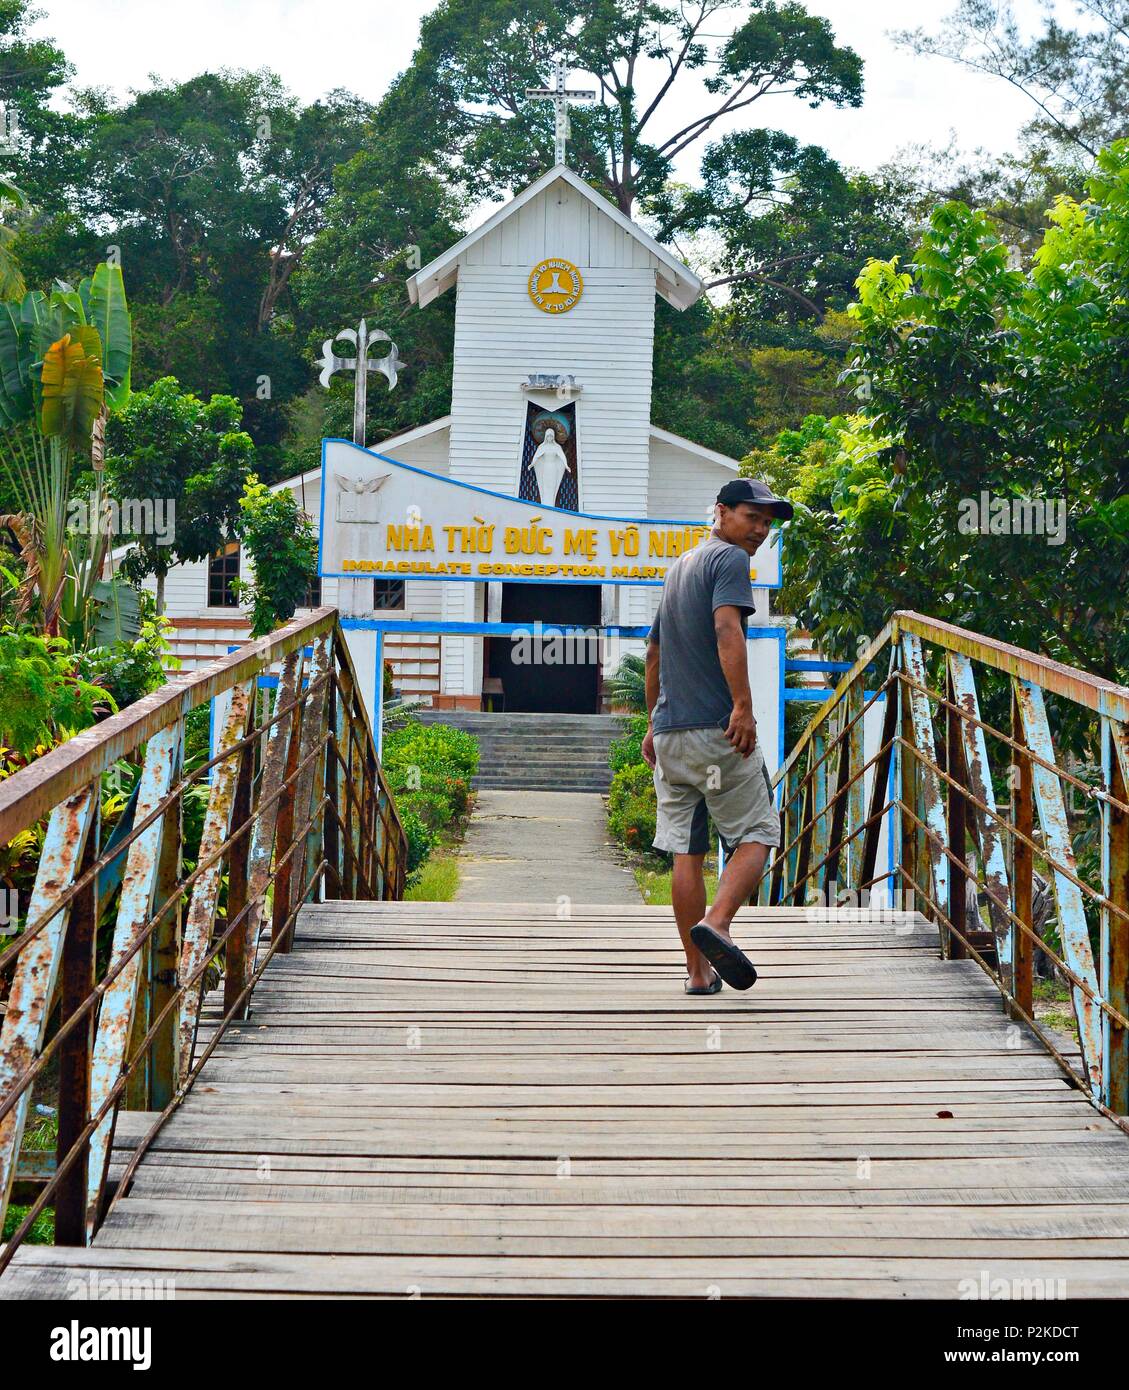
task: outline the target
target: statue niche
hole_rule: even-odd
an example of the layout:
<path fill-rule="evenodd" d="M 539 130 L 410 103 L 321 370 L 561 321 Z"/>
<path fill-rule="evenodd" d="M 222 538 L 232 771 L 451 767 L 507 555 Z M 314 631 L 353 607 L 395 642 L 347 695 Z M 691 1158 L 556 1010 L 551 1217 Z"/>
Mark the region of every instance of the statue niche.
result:
<path fill-rule="evenodd" d="M 518 494 L 520 498 L 547 506 L 574 511 L 579 509 L 575 416 L 575 403 L 551 410 L 528 403 Z"/>

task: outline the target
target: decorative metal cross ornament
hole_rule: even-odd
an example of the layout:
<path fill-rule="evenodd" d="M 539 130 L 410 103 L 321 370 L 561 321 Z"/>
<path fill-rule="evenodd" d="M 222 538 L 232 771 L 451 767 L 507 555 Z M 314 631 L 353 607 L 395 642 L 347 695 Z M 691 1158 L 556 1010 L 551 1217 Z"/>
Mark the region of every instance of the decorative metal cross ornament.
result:
<path fill-rule="evenodd" d="M 323 343 L 323 355 L 317 362 L 322 368 L 319 380 L 322 387 L 328 387 L 332 375 L 339 370 L 355 370 L 353 439 L 361 448 L 365 446 L 367 390 L 367 377 L 369 372 L 377 371 L 385 374 L 391 390 L 396 385 L 400 360 L 396 344 L 381 330 L 368 331 L 366 321 L 362 317 L 356 330 L 348 329 L 342 330 Z M 338 339 L 349 341 L 356 348 L 356 356 L 348 358 L 335 355 L 332 348 Z M 378 342 L 390 342 L 390 349 L 386 356 L 375 360 L 369 360 L 369 347 Z"/>
<path fill-rule="evenodd" d="M 593 90 L 566 90 L 567 69 L 562 60 L 558 59 L 553 67 L 554 87 L 526 88 L 526 96 L 535 100 L 552 100 L 555 107 L 555 149 L 554 162 L 557 166 L 566 162 L 566 143 L 570 134 L 568 100 L 595 100 L 597 93 Z"/>

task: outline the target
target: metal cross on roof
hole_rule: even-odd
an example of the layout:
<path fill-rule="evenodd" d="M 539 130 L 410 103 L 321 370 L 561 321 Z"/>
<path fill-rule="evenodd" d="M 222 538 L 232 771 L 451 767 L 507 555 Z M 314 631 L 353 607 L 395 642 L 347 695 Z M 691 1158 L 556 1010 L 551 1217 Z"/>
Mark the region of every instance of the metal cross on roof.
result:
<path fill-rule="evenodd" d="M 555 107 L 555 165 L 564 164 L 566 159 L 566 143 L 570 133 L 568 110 L 568 100 L 594 100 L 598 94 L 593 90 L 566 90 L 567 69 L 562 59 L 557 59 L 553 69 L 554 83 L 552 87 L 526 88 L 526 96 L 535 100 L 552 100 Z"/>
<path fill-rule="evenodd" d="M 368 331 L 365 319 L 361 318 L 357 329 L 343 329 L 323 342 L 323 355 L 317 362 L 322 368 L 319 380 L 322 387 L 328 387 L 331 375 L 340 370 L 355 370 L 354 397 L 354 442 L 364 448 L 365 442 L 367 391 L 367 377 L 369 372 L 378 371 L 386 376 L 391 390 L 396 385 L 400 360 L 396 344 L 381 330 Z M 356 357 L 341 357 L 334 354 L 333 347 L 339 338 L 351 342 L 356 349 Z M 390 350 L 383 358 L 369 360 L 369 347 L 378 342 L 390 342 Z"/>

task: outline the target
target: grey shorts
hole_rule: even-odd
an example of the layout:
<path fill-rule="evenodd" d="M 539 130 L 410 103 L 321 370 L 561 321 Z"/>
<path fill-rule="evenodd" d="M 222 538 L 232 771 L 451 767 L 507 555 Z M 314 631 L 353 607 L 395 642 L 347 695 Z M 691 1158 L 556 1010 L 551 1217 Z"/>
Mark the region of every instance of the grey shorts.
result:
<path fill-rule="evenodd" d="M 761 749 L 758 745 L 746 759 L 727 740 L 723 729 L 710 727 L 665 731 L 654 734 L 655 765 L 654 778 L 658 808 L 654 848 L 674 854 L 705 854 L 709 848 L 707 813 L 713 818 L 728 854 L 741 843 L 754 842 L 772 847 L 780 844 L 780 823 Z"/>

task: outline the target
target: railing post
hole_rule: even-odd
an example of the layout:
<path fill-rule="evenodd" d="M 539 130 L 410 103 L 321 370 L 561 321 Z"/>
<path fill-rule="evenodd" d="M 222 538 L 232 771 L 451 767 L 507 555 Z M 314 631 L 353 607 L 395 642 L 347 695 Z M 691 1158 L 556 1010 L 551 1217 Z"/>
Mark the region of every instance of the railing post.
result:
<path fill-rule="evenodd" d="M 891 765 L 896 763 L 897 748 L 896 741 L 900 703 L 900 684 L 896 678 L 898 667 L 898 648 L 896 644 L 891 649 L 888 683 L 886 690 L 879 747 L 881 751 L 875 762 L 867 820 L 867 828 L 863 836 L 863 844 L 859 873 L 854 885 L 861 896 L 864 890 L 872 894 L 884 811 L 889 793 Z M 901 888 L 886 882 L 891 906 L 896 900 L 892 894 Z"/>
<path fill-rule="evenodd" d="M 865 726 L 869 712 L 863 713 L 866 697 L 866 676 L 864 671 L 860 677 L 858 684 L 849 690 L 847 705 L 848 720 L 855 720 L 850 729 L 848 757 L 851 781 L 847 795 L 848 802 L 846 827 L 847 833 L 846 857 L 841 866 L 846 886 L 857 885 L 858 877 L 856 870 L 863 848 L 860 837 L 865 814 L 865 774 L 861 771 L 866 761 L 865 748 Z"/>
<path fill-rule="evenodd" d="M 52 916 L 18 956 L 0 1032 L 0 1096 L 6 1096 L 41 1051 L 61 964 L 70 906 Z M 57 900 L 74 881 L 92 823 L 97 790 L 90 785 L 53 809 L 28 910 L 29 925 L 46 918 Z M 30 1099 L 30 1087 L 25 1087 L 15 1104 L 0 1121 L 0 1221 L 5 1213 L 15 1172 Z"/>
<path fill-rule="evenodd" d="M 295 851 L 276 879 L 271 939 L 279 941 L 279 952 L 289 952 L 293 942 L 293 925 L 287 928 L 286 924 L 307 884 L 313 865 L 307 865 L 310 830 L 306 825 L 312 814 L 314 793 L 319 785 L 316 774 L 319 761 L 316 750 L 324 732 L 325 690 L 330 662 L 328 651 L 329 637 L 322 637 L 315 643 L 309 669 L 308 686 L 309 694 L 303 707 L 299 738 L 291 741 L 298 746 L 291 764 L 302 767 L 291 793 L 292 806 L 284 836 L 280 829 L 278 855 L 284 854 L 293 843 L 296 828 L 300 829 L 304 841 L 303 852 Z M 319 680 L 324 683 L 320 693 L 314 689 Z"/>
<path fill-rule="evenodd" d="M 302 864 L 294 853 L 286 857 L 294 842 L 298 794 L 298 769 L 304 747 L 307 724 L 305 704 L 299 704 L 294 711 L 283 777 L 284 783 L 289 789 L 283 796 L 279 806 L 276 831 L 275 861 L 277 865 L 273 888 L 271 939 L 276 940 L 282 936 L 291 910 L 294 880 L 300 875 Z M 280 945 L 279 951 L 289 950 L 289 945 Z M 302 692 L 299 678 L 298 693 Z"/>
<path fill-rule="evenodd" d="M 997 968 L 1005 989 L 1014 993 L 1013 931 L 1005 910 L 1009 904 L 1009 887 L 1003 835 L 995 817 L 996 803 L 984 731 L 979 725 L 980 711 L 972 664 L 967 655 L 949 652 L 948 665 L 953 701 L 964 714 L 959 718 L 965 783 L 971 795 L 988 810 L 983 811 L 970 803 L 970 823 L 980 856 L 991 924 L 994 933 Z"/>
<path fill-rule="evenodd" d="M 338 787 L 339 781 L 339 766 L 337 756 L 338 707 L 340 699 L 334 672 L 331 667 L 328 693 L 325 756 L 325 793 L 327 801 L 323 817 L 324 856 L 327 866 L 327 881 L 324 887 L 324 899 L 334 900 L 342 898 L 342 882 L 340 864 L 340 851 L 341 835 L 337 817 L 339 813 Z"/>
<path fill-rule="evenodd" d="M 1012 913 L 1033 933 L 1033 889 L 1034 855 L 1029 843 L 1034 832 L 1034 802 L 1030 760 L 1026 753 L 1026 740 L 1017 697 L 1013 687 L 1011 736 L 1021 749 L 1013 749 L 1014 762 L 1009 766 L 1009 783 L 1011 790 L 1011 823 L 1017 833 L 1012 842 Z M 1033 1014 L 1033 939 L 1012 921 L 1009 925 L 1014 976 L 1013 994 L 1019 1009 L 1029 1016 Z"/>
<path fill-rule="evenodd" d="M 164 912 L 151 940 L 149 981 L 151 994 L 150 1016 L 155 1019 L 177 993 L 182 939 L 182 903 L 177 890 L 182 874 L 183 796 L 165 812 L 155 898 L 158 908 L 175 894 L 176 902 Z M 149 1107 L 160 1111 L 166 1107 L 175 1093 L 179 1077 L 178 1055 L 179 1035 L 177 1011 L 174 1007 L 168 1014 L 152 1041 L 149 1059 Z M 183 749 L 183 723 L 178 723 L 178 741 Z"/>
<path fill-rule="evenodd" d="M 850 702 L 843 702 L 844 716 L 841 722 L 839 741 L 839 753 L 833 805 L 830 812 L 830 826 L 828 836 L 827 861 L 824 866 L 823 883 L 823 901 L 830 910 L 838 906 L 838 875 L 843 856 L 842 846 L 844 827 L 847 817 L 847 800 L 849 779 L 851 774 L 851 731 L 844 733 L 850 709 Z"/>
<path fill-rule="evenodd" d="M 242 942 L 242 951 L 236 953 L 234 972 L 229 962 L 228 973 L 238 975 L 233 990 L 233 1000 L 245 990 L 254 971 L 259 931 L 265 911 L 265 896 L 270 880 L 271 864 L 275 849 L 276 829 L 280 811 L 280 791 L 284 800 L 283 778 L 288 759 L 294 724 L 294 711 L 278 715 L 292 704 L 299 686 L 302 652 L 301 648 L 285 657 L 278 684 L 274 710 L 275 718 L 269 732 L 263 766 L 248 863 L 247 912 L 243 926 L 234 933 L 231 940 Z M 245 1001 L 238 1016 L 245 1018 L 249 1001 Z"/>
<path fill-rule="evenodd" d="M 905 674 L 916 684 L 903 683 L 907 700 L 912 747 L 921 758 L 910 755 L 918 774 L 912 779 L 913 809 L 918 820 L 909 822 L 914 831 L 915 884 L 919 864 L 930 889 L 936 917 L 947 911 L 949 892 L 949 865 L 943 851 L 947 832 L 939 777 L 934 769 L 937 765 L 930 698 L 921 687 L 926 685 L 925 664 L 920 640 L 915 634 L 907 633 L 901 636 Z M 946 954 L 951 950 L 951 936 L 938 919 L 941 942 Z"/>
<path fill-rule="evenodd" d="M 229 751 L 245 737 L 252 687 L 245 682 L 233 688 L 230 712 L 216 752 L 229 754 L 214 768 L 199 852 L 201 862 L 218 852 L 230 835 L 241 785 L 244 793 L 244 820 L 249 803 L 250 769 L 253 762 L 253 748 Z M 187 913 L 179 971 L 179 983 L 185 987 L 202 965 L 209 952 L 223 870 L 223 857 L 204 870 L 195 884 Z M 202 989 L 196 985 L 182 997 L 179 1013 L 178 1078 L 182 1081 L 190 1070 Z M 236 867 L 236 845 L 228 851 L 229 874 L 228 913 L 237 895 L 241 905 L 246 899 L 246 837 L 242 837 L 242 872 Z M 249 771 L 245 781 L 240 776 L 244 763 Z M 236 893 L 236 884 L 241 885 L 241 893 Z"/>
<path fill-rule="evenodd" d="M 85 1016 L 62 1041 L 59 1050 L 58 1123 L 56 1162 L 59 1167 L 78 1141 L 90 1118 L 90 1080 L 94 1033 L 94 1010 L 88 1008 Z M 88 1001 L 96 982 L 97 874 L 72 902 L 63 945 L 60 1027 L 64 1026 Z M 80 1153 L 60 1178 L 55 1197 L 55 1245 L 84 1246 L 87 1242 L 86 1207 L 90 1148 L 89 1137 L 82 1145 Z M 92 823 L 77 878 L 90 868 L 98 854 L 100 834 L 100 804 L 92 792 Z"/>
<path fill-rule="evenodd" d="M 231 817 L 231 836 L 243 829 L 238 839 L 233 841 L 228 858 L 229 867 L 225 925 L 235 921 L 246 906 L 249 885 L 250 827 L 255 758 L 258 739 L 244 749 L 240 759 Z M 224 994 L 223 1007 L 225 1016 L 235 1009 L 245 975 L 245 941 L 242 931 L 236 931 L 226 939 L 224 963 Z M 254 679 L 249 696 L 251 714 L 250 719 L 254 725 L 257 700 Z M 245 1010 L 235 1016 L 245 1017 Z"/>
<path fill-rule="evenodd" d="M 1102 913 L 1102 991 L 1110 1006 L 1129 1017 L 1129 919 L 1106 907 Z M 1104 890 L 1111 904 L 1123 914 L 1129 912 L 1129 812 L 1108 804 L 1103 810 L 1104 852 Z M 1129 1114 L 1129 1031 L 1106 1015 L 1104 1046 L 1104 1101 L 1116 1114 Z M 1111 796 L 1120 802 L 1129 805 L 1129 725 L 1103 717 L 1104 755 Z"/>
<path fill-rule="evenodd" d="M 1041 687 L 1021 678 L 1014 685 L 1028 749 L 1042 761 L 1031 761 L 1031 775 L 1042 834 L 1042 847 L 1052 868 L 1059 921 L 1059 934 L 1066 963 L 1090 993 L 1074 983 L 1072 993 L 1084 1066 L 1093 1094 L 1100 1094 L 1102 1087 L 1102 1037 L 1101 1014 L 1095 996 L 1100 995 L 1100 984 L 1094 964 L 1082 894 L 1075 880 L 1077 871 L 1061 784 L 1057 772 L 1050 770 L 1057 766 Z"/>
<path fill-rule="evenodd" d="M 92 1116 L 102 1109 L 130 1060 L 130 1046 L 139 1018 L 147 1017 L 148 991 L 141 986 L 145 949 L 135 949 L 150 922 L 160 860 L 164 816 L 158 816 L 129 847 L 108 969 L 121 969 L 103 996 L 99 1011 L 91 1075 Z M 179 720 L 148 739 L 135 817 L 138 825 L 148 818 L 169 792 L 180 767 L 180 725 Z M 92 1229 L 99 1219 L 116 1110 L 114 1105 L 103 1116 L 91 1138 L 87 1212 L 88 1227 Z M 130 1074 L 136 1078 L 144 1067 Z"/>
<path fill-rule="evenodd" d="M 341 870 L 342 896 L 351 901 L 356 895 L 356 827 L 354 818 L 353 731 L 354 717 L 353 702 L 355 693 L 352 680 L 347 670 L 343 668 L 340 674 L 340 700 L 337 706 L 337 744 L 341 759 L 338 765 L 339 783 L 339 808 L 342 813 L 341 836 Z"/>
<path fill-rule="evenodd" d="M 967 784 L 960 726 L 961 720 L 954 708 L 948 707 L 946 712 L 945 769 L 951 781 L 945 782 L 948 847 L 958 862 L 955 866 L 949 861 L 949 891 L 947 907 L 949 920 L 954 929 L 950 941 L 950 959 L 963 959 L 969 957 L 965 939 L 968 935 L 967 916 L 967 805 L 961 788 Z M 946 697 L 951 706 L 956 702 L 951 675 L 946 661 Z"/>

